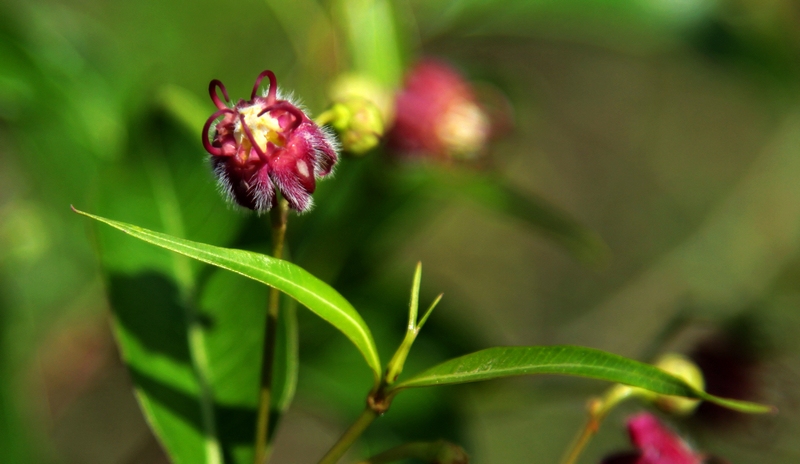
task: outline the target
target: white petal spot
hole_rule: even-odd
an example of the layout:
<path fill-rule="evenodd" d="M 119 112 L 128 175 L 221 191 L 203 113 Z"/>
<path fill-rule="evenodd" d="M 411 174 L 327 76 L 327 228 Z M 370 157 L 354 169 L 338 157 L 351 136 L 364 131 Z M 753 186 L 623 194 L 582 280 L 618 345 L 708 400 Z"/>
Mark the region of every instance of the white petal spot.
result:
<path fill-rule="evenodd" d="M 297 171 L 301 177 L 307 178 L 309 175 L 309 170 L 307 164 L 302 160 L 297 160 L 296 164 L 297 170 Z"/>

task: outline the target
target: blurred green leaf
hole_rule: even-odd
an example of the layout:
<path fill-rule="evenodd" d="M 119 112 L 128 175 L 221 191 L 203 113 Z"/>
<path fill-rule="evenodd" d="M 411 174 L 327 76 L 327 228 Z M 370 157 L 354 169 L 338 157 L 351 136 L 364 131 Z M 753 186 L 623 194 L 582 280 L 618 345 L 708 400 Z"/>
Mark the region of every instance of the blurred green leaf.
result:
<path fill-rule="evenodd" d="M 585 262 L 595 264 L 603 263 L 608 257 L 610 250 L 599 235 L 581 224 L 568 213 L 538 196 L 521 192 L 505 180 L 495 175 L 476 172 L 470 170 L 451 167 L 445 170 L 427 167 L 424 171 L 419 173 L 432 191 L 441 196 L 460 195 L 487 208 L 507 215 L 535 228 L 565 248 L 577 258 Z"/>
<path fill-rule="evenodd" d="M 671 46 L 676 40 L 677 36 L 693 25 L 700 22 L 715 10 L 716 2 L 707 0 L 689 0 L 682 2 L 628 0 L 616 0 L 599 3 L 593 0 L 472 0 L 457 2 L 442 0 L 415 0 L 411 3 L 419 18 L 419 27 L 423 36 L 443 35 L 448 36 L 468 35 L 473 37 L 488 36 L 508 36 L 520 38 L 535 37 L 546 37 L 563 40 L 567 38 L 627 50 L 651 50 Z"/>
<path fill-rule="evenodd" d="M 196 134 L 201 132 L 204 124 L 209 115 L 207 107 L 208 105 L 200 101 L 197 96 L 185 88 L 175 85 L 166 85 L 159 91 L 159 102 L 165 111 L 185 128 L 187 133 Z"/>
<path fill-rule="evenodd" d="M 223 248 L 182 239 L 75 210 L 78 213 L 107 224 L 144 241 L 198 260 L 242 275 L 274 287 L 291 296 L 339 330 L 352 341 L 361 352 L 377 381 L 381 373 L 381 365 L 370 330 L 352 305 L 335 290 L 301 268 L 288 262 L 248 251 Z"/>
<path fill-rule="evenodd" d="M 365 74 L 387 86 L 394 87 L 399 85 L 402 75 L 402 60 L 400 54 L 400 44 L 398 40 L 395 23 L 395 16 L 391 2 L 384 0 L 342 0 L 340 4 L 344 19 L 350 51 L 356 71 Z"/>
<path fill-rule="evenodd" d="M 103 263 L 111 306 L 114 313 L 113 326 L 123 359 L 131 373 L 137 397 L 146 418 L 173 462 L 250 463 L 253 458 L 253 444 L 268 287 L 139 241 L 133 241 L 114 230 L 99 226 L 94 230 Z M 226 205 L 216 190 L 197 139 L 182 128 L 160 108 L 154 108 L 136 127 L 134 144 L 124 160 L 103 167 L 96 190 L 93 205 L 106 216 L 119 216 L 154 229 L 158 227 L 174 236 L 215 243 L 230 243 L 241 240 L 241 227 L 246 218 Z M 259 246 L 269 239 L 266 229 L 259 229 L 255 244 Z M 276 360 L 275 369 L 283 372 L 285 360 Z"/>
<path fill-rule="evenodd" d="M 273 367 L 273 394 L 270 423 L 277 424 L 277 420 L 288 410 L 296 392 L 299 364 L 299 343 L 298 324 L 296 310 L 296 300 L 289 298 L 284 298 L 278 321 L 275 363 Z M 278 427 L 270 426 L 271 439 Z"/>
<path fill-rule="evenodd" d="M 699 398 L 727 408 L 750 413 L 765 413 L 773 411 L 771 407 L 744 401 L 721 398 L 693 388 L 680 379 L 653 366 L 599 350 L 576 346 L 563 345 L 559 346 L 523 347 L 494 347 L 449 360 L 398 384 L 395 391 L 407 388 L 455 384 L 527 374 L 558 374 L 593 378 L 638 387 L 661 394 Z"/>

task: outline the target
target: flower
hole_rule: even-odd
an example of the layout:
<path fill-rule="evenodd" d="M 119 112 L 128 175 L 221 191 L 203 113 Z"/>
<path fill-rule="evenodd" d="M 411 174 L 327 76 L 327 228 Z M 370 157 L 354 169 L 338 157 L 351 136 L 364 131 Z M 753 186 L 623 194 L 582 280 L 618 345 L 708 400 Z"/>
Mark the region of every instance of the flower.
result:
<path fill-rule="evenodd" d="M 444 159 L 454 158 L 463 159 L 473 159 L 482 152 L 490 135 L 491 129 L 490 120 L 486 112 L 477 102 L 472 86 L 468 83 L 452 68 L 444 63 L 428 59 L 420 62 L 410 70 L 406 77 L 404 87 L 396 96 L 394 124 L 389 134 L 388 141 L 390 147 L 398 151 L 417 156 L 431 155 Z"/>
<path fill-rule="evenodd" d="M 627 424 L 628 430 L 632 443 L 637 447 L 638 451 L 624 453 L 611 456 L 603 460 L 603 464 L 700 464 L 706 461 L 706 456 L 693 451 L 688 444 L 671 430 L 660 423 L 656 417 L 648 413 L 640 413 L 629 419 Z"/>
<path fill-rule="evenodd" d="M 231 107 L 226 106 L 216 93 L 219 87 L 226 102 L 230 101 L 224 85 L 218 80 L 211 80 L 209 91 L 212 101 L 218 109 L 205 123 L 202 133 L 203 145 L 211 156 L 212 165 L 221 189 L 230 200 L 246 208 L 260 212 L 267 211 L 275 206 L 277 199 L 276 188 L 287 201 L 290 207 L 300 212 L 306 211 L 314 204 L 311 196 L 316 186 L 316 179 L 329 175 L 338 159 L 338 144 L 330 133 L 319 127 L 294 103 L 279 96 L 276 78 L 272 71 L 267 70 L 259 74 L 248 101 L 240 100 Z M 270 88 L 261 96 L 257 96 L 258 87 L 265 77 L 269 78 Z M 221 117 L 214 127 L 213 137 L 209 137 L 211 126 Z"/>

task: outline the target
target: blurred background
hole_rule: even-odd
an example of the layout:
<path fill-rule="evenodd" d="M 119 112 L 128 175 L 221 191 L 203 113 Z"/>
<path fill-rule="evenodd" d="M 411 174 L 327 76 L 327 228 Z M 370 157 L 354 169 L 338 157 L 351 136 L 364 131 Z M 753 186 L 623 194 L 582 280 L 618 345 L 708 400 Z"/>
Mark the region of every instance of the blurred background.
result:
<path fill-rule="evenodd" d="M 186 331 L 173 333 L 176 346 L 158 346 L 166 331 L 181 327 L 183 316 L 168 297 L 178 292 L 168 254 L 96 226 L 70 212 L 68 205 L 116 219 L 218 245 L 268 251 L 268 219 L 231 209 L 218 194 L 199 137 L 204 120 L 214 109 L 206 94 L 210 79 L 222 79 L 234 100 L 247 95 L 258 72 L 268 68 L 317 115 L 329 105 L 329 88 L 341 73 L 356 71 L 397 89 L 406 70 L 422 57 L 437 57 L 506 104 L 514 127 L 492 141 L 478 163 L 401 162 L 384 148 L 341 162 L 336 177 L 320 183 L 314 212 L 289 219 L 289 249 L 295 261 L 352 300 L 372 329 L 385 360 L 402 337 L 414 263 L 423 261 L 423 303 L 444 291 L 445 297 L 413 348 L 406 370 L 409 374 L 444 359 L 494 345 L 580 344 L 648 361 L 667 349 L 691 355 L 704 370 L 709 392 L 777 405 L 779 415 L 750 417 L 702 406 L 691 418 L 670 421 L 698 448 L 738 463 L 794 463 L 800 460 L 800 259 L 800 3 L 792 0 L 463 0 L 349 1 L 141 2 L 5 0 L 0 4 L 0 427 L 0 461 L 18 463 L 159 463 L 168 461 L 138 406 L 132 381 L 151 396 L 140 371 L 126 369 L 112 335 L 158 334 L 140 345 L 179 364 Z M 411 392 L 401 395 L 352 452 L 353 459 L 411 440 L 446 438 L 463 445 L 476 463 L 556 462 L 584 421 L 586 400 L 607 388 L 601 381 L 531 377 Z M 371 378 L 357 351 L 341 335 L 301 307 L 297 395 L 277 434 L 274 463 L 316 462 L 361 409 Z M 260 308 L 266 290 L 229 274 L 200 270 L 209 275 L 197 289 L 202 306 Z M 608 453 L 629 448 L 623 419 L 646 406 L 633 402 L 612 413 L 580 462 L 595 463 Z M 485 178 L 516 201 L 495 201 L 479 187 Z M 256 353 L 259 323 L 239 339 Z M 253 408 L 250 397 L 229 403 Z"/>

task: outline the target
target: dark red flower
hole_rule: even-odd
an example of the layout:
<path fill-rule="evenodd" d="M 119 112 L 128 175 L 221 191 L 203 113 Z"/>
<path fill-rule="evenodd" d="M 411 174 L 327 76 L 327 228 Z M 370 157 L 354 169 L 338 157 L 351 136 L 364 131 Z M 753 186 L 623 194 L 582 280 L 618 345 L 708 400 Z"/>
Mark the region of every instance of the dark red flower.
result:
<path fill-rule="evenodd" d="M 671 430 L 660 423 L 656 417 L 648 413 L 639 413 L 628 420 L 628 430 L 632 443 L 639 449 L 637 451 L 614 455 L 605 459 L 602 464 L 701 464 L 706 460 L 705 456 L 694 451 L 677 435 Z"/>
<path fill-rule="evenodd" d="M 441 158 L 473 158 L 483 151 L 490 134 L 490 120 L 483 108 L 478 104 L 472 86 L 467 82 L 451 67 L 443 63 L 429 59 L 420 62 L 408 72 L 403 88 L 396 97 L 394 124 L 388 136 L 388 144 L 393 149 L 407 154 L 419 156 L 430 155 Z"/>
<path fill-rule="evenodd" d="M 338 159 L 338 146 L 333 136 L 318 126 L 294 103 L 279 97 L 275 75 L 270 71 L 264 71 L 258 76 L 248 101 L 240 100 L 232 107 L 225 106 L 217 94 L 217 87 L 221 90 L 225 101 L 229 102 L 227 91 L 219 80 L 211 80 L 209 91 L 212 100 L 218 109 L 205 123 L 202 134 L 204 146 L 211 156 L 212 166 L 222 189 L 231 200 L 242 206 L 259 212 L 271 209 L 277 200 L 276 189 L 285 197 L 291 208 L 301 212 L 309 209 L 313 203 L 311 196 L 315 189 L 316 179 L 329 175 Z M 256 95 L 261 82 L 266 76 L 271 85 L 262 97 Z M 214 127 L 213 137 L 209 137 L 210 127 L 221 117 Z"/>

